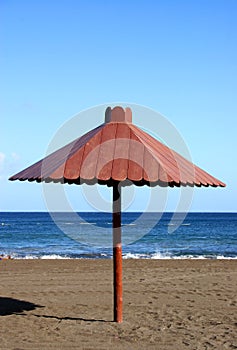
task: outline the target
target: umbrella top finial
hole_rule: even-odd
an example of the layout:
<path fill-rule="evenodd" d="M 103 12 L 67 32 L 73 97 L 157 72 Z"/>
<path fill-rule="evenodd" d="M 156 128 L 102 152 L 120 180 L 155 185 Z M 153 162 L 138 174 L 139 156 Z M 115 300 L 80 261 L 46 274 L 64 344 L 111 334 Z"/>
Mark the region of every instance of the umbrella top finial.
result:
<path fill-rule="evenodd" d="M 112 109 L 111 107 L 108 107 L 105 112 L 105 123 L 113 122 L 120 123 L 132 123 L 132 112 L 130 108 L 127 108 L 123 109 L 122 107 L 118 106 L 117 106 Z"/>

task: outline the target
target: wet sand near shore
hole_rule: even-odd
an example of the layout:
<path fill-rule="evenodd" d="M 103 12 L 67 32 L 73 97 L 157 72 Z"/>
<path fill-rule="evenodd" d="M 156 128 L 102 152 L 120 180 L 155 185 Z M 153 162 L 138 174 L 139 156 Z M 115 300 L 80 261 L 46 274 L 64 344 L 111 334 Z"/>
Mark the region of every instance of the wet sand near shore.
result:
<path fill-rule="evenodd" d="M 237 260 L 123 260 L 123 282 L 124 320 L 122 324 L 113 323 L 113 307 L 112 260 L 4 260 L 0 261 L 0 349 L 81 349 L 85 350 L 98 349 L 157 349 L 161 350 L 178 349 L 221 349 L 237 349 Z"/>

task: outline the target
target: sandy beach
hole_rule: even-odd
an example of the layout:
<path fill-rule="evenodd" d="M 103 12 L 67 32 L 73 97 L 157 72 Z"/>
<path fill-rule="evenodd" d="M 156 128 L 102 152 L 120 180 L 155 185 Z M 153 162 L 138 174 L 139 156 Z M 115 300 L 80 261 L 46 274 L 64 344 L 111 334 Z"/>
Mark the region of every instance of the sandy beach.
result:
<path fill-rule="evenodd" d="M 112 290 L 112 260 L 75 260 L 0 260 L 1 291 L 0 296 L 0 349 L 81 349 L 85 350 L 96 349 L 200 349 L 237 349 L 237 262 L 233 260 L 125 260 L 123 264 L 124 310 L 124 321 L 121 325 L 113 322 Z"/>

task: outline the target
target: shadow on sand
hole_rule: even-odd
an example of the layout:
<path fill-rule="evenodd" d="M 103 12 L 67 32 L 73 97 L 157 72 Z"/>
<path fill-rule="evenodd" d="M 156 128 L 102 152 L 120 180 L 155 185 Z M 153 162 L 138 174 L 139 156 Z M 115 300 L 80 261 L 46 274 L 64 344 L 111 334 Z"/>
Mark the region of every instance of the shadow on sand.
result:
<path fill-rule="evenodd" d="M 42 318 L 55 319 L 60 321 L 69 320 L 83 321 L 88 322 L 101 322 L 110 323 L 113 321 L 108 320 L 98 319 L 94 319 L 78 317 L 61 317 L 49 315 L 44 315 L 34 314 L 34 316 Z"/>
<path fill-rule="evenodd" d="M 30 311 L 35 309 L 45 307 L 40 305 L 39 305 L 26 301 L 12 298 L 6 297 L 0 297 L 0 316 L 5 316 L 15 314 L 22 314 L 22 312 L 26 311 Z"/>
<path fill-rule="evenodd" d="M 0 316 L 6 316 L 14 314 L 24 315 L 24 311 L 31 311 L 36 309 L 37 308 L 42 308 L 45 306 L 35 304 L 27 301 L 12 298 L 6 297 L 0 297 Z M 33 314 L 35 317 L 53 319 L 61 321 L 68 320 L 72 320 L 88 322 L 106 322 L 110 323 L 113 321 L 108 320 L 88 318 L 76 317 L 60 317 L 55 315 Z"/>

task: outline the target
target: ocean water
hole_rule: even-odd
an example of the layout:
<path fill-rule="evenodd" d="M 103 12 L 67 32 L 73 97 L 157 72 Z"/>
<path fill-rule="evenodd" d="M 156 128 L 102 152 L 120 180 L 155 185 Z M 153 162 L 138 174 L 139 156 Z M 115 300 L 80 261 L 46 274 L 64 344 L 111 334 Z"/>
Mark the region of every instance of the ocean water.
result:
<path fill-rule="evenodd" d="M 220 258 L 237 259 L 237 213 L 189 213 L 183 221 L 178 218 L 172 219 L 173 213 L 158 214 L 154 213 L 126 213 L 122 213 L 123 258 L 161 259 L 200 258 L 209 258 L 216 259 Z M 110 213 L 80 213 L 76 214 L 64 213 L 54 214 L 53 220 L 49 213 L 37 212 L 2 212 L 0 216 L 0 254 L 10 255 L 14 258 L 108 258 L 112 258 L 112 217 Z"/>

